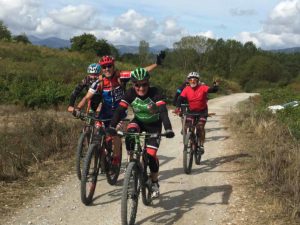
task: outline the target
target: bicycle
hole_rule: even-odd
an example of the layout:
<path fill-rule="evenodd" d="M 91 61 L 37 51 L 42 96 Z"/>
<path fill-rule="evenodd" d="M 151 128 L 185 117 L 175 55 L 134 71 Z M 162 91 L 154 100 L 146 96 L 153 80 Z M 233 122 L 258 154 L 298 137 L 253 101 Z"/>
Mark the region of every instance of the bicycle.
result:
<path fill-rule="evenodd" d="M 196 165 L 200 165 L 201 161 L 202 155 L 204 152 L 204 147 L 199 145 L 199 136 L 200 136 L 197 129 L 196 130 L 196 125 L 198 124 L 200 117 L 204 115 L 202 113 L 190 112 L 186 111 L 182 113 L 183 119 L 182 118 L 183 140 L 184 145 L 183 154 L 183 164 L 184 172 L 190 175 L 194 158 Z M 214 113 L 207 113 L 209 114 L 203 116 L 209 117 L 216 114 Z M 190 120 L 188 124 L 188 127 L 186 127 L 187 120 Z"/>
<path fill-rule="evenodd" d="M 107 137 L 105 132 L 104 125 L 103 125 L 96 129 L 94 128 L 94 135 L 89 146 L 86 156 L 84 160 L 81 179 L 81 200 L 85 205 L 89 205 L 92 201 L 96 186 L 99 172 L 100 168 L 105 172 L 107 181 L 111 185 L 116 184 L 120 171 L 122 155 L 121 144 L 119 149 L 117 159 L 119 160 L 114 159 L 114 154 L 112 150 L 112 140 L 107 141 Z M 80 117 L 87 119 L 91 119 L 94 121 L 98 121 L 103 124 L 103 120 L 84 114 Z"/>
<path fill-rule="evenodd" d="M 134 147 L 130 154 L 130 161 L 127 167 L 124 179 L 121 201 L 121 217 L 122 225 L 133 224 L 135 223 L 138 205 L 138 201 L 140 192 L 142 193 L 142 198 L 143 204 L 147 206 L 151 204 L 152 200 L 151 196 L 152 194 L 152 182 L 149 176 L 150 172 L 148 165 L 148 158 L 146 153 L 146 149 L 145 140 L 148 138 L 161 138 L 162 136 L 166 136 L 166 134 L 152 133 L 140 133 L 120 132 L 119 130 L 118 135 L 122 137 L 126 136 L 134 139 Z M 140 139 L 142 137 L 144 137 L 144 143 L 143 148 Z"/>

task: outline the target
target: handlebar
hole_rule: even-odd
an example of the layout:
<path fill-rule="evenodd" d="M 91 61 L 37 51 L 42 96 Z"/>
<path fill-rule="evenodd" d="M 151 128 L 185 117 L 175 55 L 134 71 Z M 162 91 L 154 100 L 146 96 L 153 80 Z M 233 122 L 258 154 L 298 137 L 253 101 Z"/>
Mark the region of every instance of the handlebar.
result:
<path fill-rule="evenodd" d="M 84 112 L 80 112 L 80 115 L 78 117 L 79 119 L 86 120 L 91 119 L 95 121 L 105 122 L 106 121 L 111 121 L 111 119 L 101 119 L 94 117 L 96 116 L 90 115 L 89 114 Z M 127 119 L 125 118 L 120 120 L 125 122 L 127 121 L 130 121 L 130 119 Z"/>
<path fill-rule="evenodd" d="M 146 137 L 151 138 L 166 137 L 167 134 L 165 133 L 145 133 L 147 132 L 137 133 L 129 132 L 117 131 L 117 133 L 120 137 L 129 136 L 133 136 Z"/>

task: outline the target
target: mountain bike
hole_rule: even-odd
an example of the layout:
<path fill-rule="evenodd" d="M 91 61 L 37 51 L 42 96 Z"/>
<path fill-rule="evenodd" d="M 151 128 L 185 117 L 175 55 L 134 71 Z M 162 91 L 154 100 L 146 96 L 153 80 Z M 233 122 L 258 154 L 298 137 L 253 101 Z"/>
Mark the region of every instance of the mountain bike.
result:
<path fill-rule="evenodd" d="M 147 157 L 145 141 L 148 138 L 161 138 L 162 136 L 166 136 L 166 134 L 152 133 L 138 133 L 122 132 L 118 132 L 118 135 L 122 137 L 126 136 L 132 138 L 134 141 L 134 146 L 130 154 L 130 161 L 127 167 L 126 172 L 124 179 L 122 195 L 121 200 L 121 217 L 122 225 L 134 224 L 136 217 L 138 205 L 138 201 L 140 192 L 142 193 L 142 198 L 143 204 L 147 206 L 151 204 L 152 200 L 151 196 L 152 194 L 152 182 L 149 176 L 150 172 L 148 165 L 148 157 Z M 144 142 L 142 146 L 142 144 L 141 137 L 144 137 Z"/>
<path fill-rule="evenodd" d="M 112 148 L 112 141 L 111 137 L 106 136 L 104 125 L 100 126 L 98 129 L 94 128 L 94 134 L 85 157 L 84 160 L 81 179 L 81 200 L 85 205 L 89 205 L 92 201 L 96 186 L 98 176 L 100 169 L 105 172 L 107 181 L 110 185 L 114 185 L 117 181 L 120 171 L 122 155 L 121 144 L 118 152 L 118 156 L 114 156 Z M 101 124 L 104 121 L 87 115 L 82 115 L 83 118 L 101 122 Z"/>
<path fill-rule="evenodd" d="M 198 124 L 199 120 L 201 114 L 197 113 L 193 113 L 185 112 L 183 114 L 183 121 L 182 119 L 183 125 L 182 124 L 184 145 L 183 154 L 183 165 L 184 171 L 186 174 L 190 174 L 191 172 L 193 161 L 194 156 L 195 158 L 195 162 L 198 166 L 199 165 L 201 160 L 201 150 L 199 144 L 199 135 L 196 126 Z"/>

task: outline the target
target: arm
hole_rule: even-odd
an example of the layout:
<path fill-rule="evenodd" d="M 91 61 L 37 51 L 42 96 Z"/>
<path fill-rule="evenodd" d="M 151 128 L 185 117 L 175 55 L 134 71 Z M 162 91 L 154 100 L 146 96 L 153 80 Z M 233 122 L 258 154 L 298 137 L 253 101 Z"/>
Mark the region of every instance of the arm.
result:
<path fill-rule="evenodd" d="M 110 124 L 110 127 L 116 128 L 116 127 L 120 121 L 121 120 L 121 116 L 120 115 L 124 114 L 127 108 L 125 108 L 125 107 L 121 105 L 121 102 L 120 104 L 114 113 Z"/>
<path fill-rule="evenodd" d="M 183 90 L 186 85 L 186 83 L 184 83 L 179 87 L 178 88 L 175 95 L 173 99 L 173 105 L 176 106 L 177 104 L 178 97 L 179 97 Z"/>
<path fill-rule="evenodd" d="M 170 120 L 168 115 L 168 111 L 166 105 L 167 104 L 163 104 L 159 106 L 159 109 L 160 117 L 164 126 L 165 130 L 172 130 L 172 128 Z"/>
<path fill-rule="evenodd" d="M 110 127 L 116 128 L 117 125 L 121 119 L 120 115 L 123 115 L 126 110 L 127 110 L 129 106 L 132 101 L 132 91 L 130 88 L 124 95 L 120 102 L 118 107 L 114 113 L 110 124 Z"/>
<path fill-rule="evenodd" d="M 69 112 L 73 112 L 75 103 L 76 100 L 79 95 L 86 86 L 86 79 L 83 79 L 81 83 L 76 86 L 70 97 L 68 110 Z"/>
<path fill-rule="evenodd" d="M 95 94 L 89 91 L 87 93 L 82 99 L 77 106 L 77 108 L 81 109 L 85 106 L 86 102 L 90 100 L 94 95 Z"/>
<path fill-rule="evenodd" d="M 218 91 L 219 87 L 219 86 L 218 82 L 214 81 L 213 84 L 213 86 L 208 88 L 208 93 L 214 93 Z"/>
<path fill-rule="evenodd" d="M 159 65 L 161 65 L 165 57 L 165 51 L 161 51 L 156 57 L 156 62 L 153 64 L 146 67 L 144 68 L 149 72 L 150 72 L 154 69 Z"/>
<path fill-rule="evenodd" d="M 150 72 L 158 66 L 156 63 L 154 64 L 152 64 L 144 68 L 149 72 Z"/>
<path fill-rule="evenodd" d="M 98 80 L 94 82 L 90 87 L 87 93 L 79 103 L 77 106 L 77 108 L 82 109 L 85 105 L 87 101 L 91 99 L 98 90 L 98 88 L 100 84 L 100 82 L 102 81 Z"/>

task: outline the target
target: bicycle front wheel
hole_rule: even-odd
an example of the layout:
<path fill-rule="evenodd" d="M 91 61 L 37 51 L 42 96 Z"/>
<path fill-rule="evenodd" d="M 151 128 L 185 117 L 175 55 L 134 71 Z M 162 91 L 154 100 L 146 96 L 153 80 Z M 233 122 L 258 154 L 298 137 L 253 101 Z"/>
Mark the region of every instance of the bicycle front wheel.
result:
<path fill-rule="evenodd" d="M 185 136 L 184 142 L 183 157 L 183 165 L 184 171 L 186 174 L 190 174 L 191 172 L 193 161 L 193 152 L 192 145 L 193 143 L 192 136 L 191 132 L 188 132 Z"/>
<path fill-rule="evenodd" d="M 84 166 L 82 171 L 81 184 L 81 200 L 85 205 L 89 205 L 92 201 L 93 196 L 95 191 L 100 165 L 100 160 L 99 145 L 97 144 L 91 144 L 89 147 L 87 154 L 84 161 Z"/>
<path fill-rule="evenodd" d="M 136 162 L 130 162 L 126 170 L 123 187 L 121 202 L 121 219 L 122 225 L 131 225 L 135 223 L 136 216 L 137 212 L 139 195 L 140 191 L 141 179 L 141 174 L 139 170 L 138 166 Z"/>
<path fill-rule="evenodd" d="M 83 162 L 88 150 L 90 137 L 90 133 L 89 131 L 86 131 L 82 132 L 78 140 L 78 142 L 76 152 L 76 173 L 79 180 L 81 180 L 83 164 Z"/>

